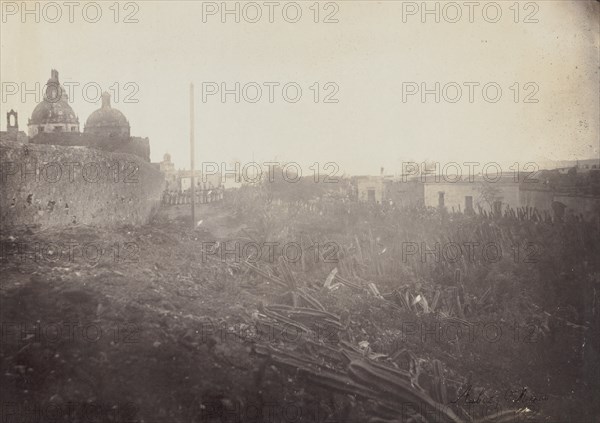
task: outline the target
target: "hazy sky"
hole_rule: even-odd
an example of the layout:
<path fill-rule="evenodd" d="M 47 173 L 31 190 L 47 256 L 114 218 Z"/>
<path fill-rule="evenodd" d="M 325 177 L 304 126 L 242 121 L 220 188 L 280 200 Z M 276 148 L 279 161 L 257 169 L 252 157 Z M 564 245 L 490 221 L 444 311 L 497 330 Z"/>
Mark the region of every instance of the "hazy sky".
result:
<path fill-rule="evenodd" d="M 440 7 L 440 22 L 436 24 L 434 14 L 422 16 L 422 2 L 380 1 L 319 2 L 319 22 L 315 24 L 314 1 L 297 1 L 303 16 L 295 24 L 285 20 L 294 20 L 296 4 L 274 2 L 273 23 L 269 22 L 269 7 L 262 1 L 249 5 L 240 1 L 240 22 L 236 24 L 234 15 L 221 16 L 222 2 L 146 1 L 120 5 L 116 24 L 113 2 L 98 2 L 103 14 L 97 23 L 87 22 L 82 15 L 83 3 L 74 10 L 73 23 L 69 22 L 69 9 L 60 1 L 62 17 L 53 23 L 57 11 L 40 4 L 40 23 L 35 23 L 35 15 L 22 15 L 21 2 L 2 2 L 1 55 L 1 83 L 19 83 L 31 88 L 48 80 L 51 68 L 59 69 L 61 82 L 78 82 L 71 102 L 83 128 L 86 118 L 101 104 L 85 101 L 81 88 L 85 83 L 97 83 L 105 90 L 118 86 L 121 96 L 134 92 L 128 81 L 140 87 L 134 97 L 139 103 L 112 102 L 130 121 L 132 135 L 150 137 L 153 162 L 170 152 L 177 167 L 189 167 L 189 82 L 195 82 L 197 161 L 295 161 L 303 164 L 337 162 L 342 173 L 377 174 L 381 165 L 392 174 L 407 160 L 525 162 L 531 160 L 599 157 L 599 88 L 600 3 L 565 0 L 529 2 L 478 2 L 471 19 L 463 0 L 450 5 L 428 1 L 428 8 Z M 262 97 L 255 103 L 228 95 L 224 104 L 218 94 L 202 102 L 202 82 L 226 83 L 231 90 L 238 81 L 248 99 L 256 97 L 256 84 L 262 88 Z M 6 110 L 17 109 L 23 131 L 36 102 L 32 94 L 22 103 L 20 96 L 3 93 L 1 126 L 4 131 Z M 403 98 L 403 88 L 434 88 L 440 82 L 440 103 L 430 93 L 423 103 L 420 94 Z M 285 101 L 281 86 L 291 82 L 299 85 L 303 94 L 297 103 Z M 337 86 L 336 103 L 325 103 L 323 98 Z M 321 85 L 319 103 L 314 103 L 315 81 Z M 268 82 L 274 82 L 274 103 L 269 102 Z M 477 83 L 472 104 L 467 83 Z M 86 18 L 93 21 L 96 10 L 88 5 Z M 503 89 L 499 101 L 490 102 L 496 95 L 494 85 Z M 486 102 L 481 86 L 492 83 Z M 457 86 L 462 88 L 462 98 L 453 104 Z M 256 17 L 257 4 L 263 14 L 257 23 L 248 22 Z M 122 22 L 131 12 L 138 23 Z M 322 22 L 329 13 L 338 23 Z M 494 22 L 497 6 L 503 14 Z M 292 87 L 287 92 L 293 99 L 296 90 Z M 88 96 L 96 97 L 93 85 Z M 228 1 L 231 10 L 238 2 Z"/>

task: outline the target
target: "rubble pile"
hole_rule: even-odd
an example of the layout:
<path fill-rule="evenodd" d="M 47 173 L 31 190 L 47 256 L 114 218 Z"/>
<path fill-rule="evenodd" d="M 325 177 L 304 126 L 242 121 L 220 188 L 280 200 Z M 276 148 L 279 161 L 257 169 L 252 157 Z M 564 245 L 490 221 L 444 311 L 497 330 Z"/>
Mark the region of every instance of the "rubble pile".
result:
<path fill-rule="evenodd" d="M 123 328 L 121 340 L 112 336 L 92 345 L 84 341 L 46 345 L 47 352 L 68 362 L 75 359 L 86 380 L 64 368 L 54 366 L 49 383 L 38 378 L 50 376 L 49 362 L 39 361 L 34 353 L 45 344 L 34 338 L 7 339 L 2 348 L 2 374 L 8 385 L 23 381 L 23 368 L 31 384 L 8 400 L 46 405 L 62 400 L 104 401 L 130 400 L 137 411 L 131 421 L 290 421 L 282 417 L 274 419 L 239 417 L 240 408 L 270 404 L 316 405 L 321 417 L 305 416 L 293 421 L 460 422 L 558 421 L 568 419 L 564 410 L 584 420 L 595 413 L 593 401 L 583 402 L 578 386 L 593 387 L 598 373 L 588 357 L 598 350 L 599 317 L 596 292 L 600 292 L 600 271 L 593 257 L 599 249 L 596 233 L 584 223 L 566 224 L 441 214 L 426 210 L 398 211 L 341 202 L 301 204 L 267 201 L 257 194 L 229 198 L 222 204 L 203 205 L 193 229 L 187 215 L 175 205 L 149 225 L 99 232 L 83 225 L 62 231 L 25 228 L 0 235 L 3 245 L 2 268 L 6 281 L 1 288 L 3 321 L 51 322 L 61 318 L 94 323 L 113 336 L 115 326 Z M 495 244 L 511 252 L 498 258 L 464 256 L 459 259 L 426 251 L 451 243 Z M 516 259 L 511 247 L 531 243 L 543 246 L 532 263 Z M 240 254 L 246 245 L 273 245 L 270 254 Z M 102 246 L 97 254 L 69 244 Z M 286 254 L 286 245 L 295 243 L 303 254 Z M 113 378 L 114 390 L 95 392 L 99 386 L 112 386 L 106 378 Z M 569 362 L 552 375 L 541 371 Z M 26 248 L 19 254 L 15 247 L 19 242 Z M 26 308 L 14 301 L 27 298 Z M 163 379 L 173 383 L 161 389 Z M 226 419 L 237 411 L 239 419 Z M 30 248 L 40 242 L 40 252 Z"/>

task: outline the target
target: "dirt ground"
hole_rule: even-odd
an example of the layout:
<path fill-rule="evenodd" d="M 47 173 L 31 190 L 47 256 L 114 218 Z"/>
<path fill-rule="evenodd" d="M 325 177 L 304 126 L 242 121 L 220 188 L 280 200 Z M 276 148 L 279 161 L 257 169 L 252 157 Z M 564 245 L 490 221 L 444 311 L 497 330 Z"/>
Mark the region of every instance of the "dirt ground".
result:
<path fill-rule="evenodd" d="M 310 381 L 310 373 L 296 370 L 265 354 L 252 327 L 270 304 L 290 304 L 282 287 L 233 260 L 205 254 L 210 242 L 250 238 L 256 229 L 254 217 L 235 214 L 223 204 L 198 205 L 195 229 L 191 229 L 188 206 L 176 206 L 162 210 L 150 225 L 99 231 L 82 225 L 60 231 L 24 228 L 3 234 L 1 301 L 2 343 L 0 354 L 2 397 L 2 422 L 140 422 L 152 423 L 262 421 L 311 422 L 424 421 L 398 417 L 386 419 L 377 401 Z M 344 340 L 359 350 L 365 345 L 372 360 L 385 361 L 397 351 L 422 363 L 423 373 L 418 380 L 422 386 L 434 386 L 431 363 L 438 359 L 444 366 L 448 402 L 459 397 L 471 388 L 472 422 L 486 414 L 482 410 L 527 408 L 536 412 L 521 421 L 595 421 L 597 399 L 577 374 L 561 376 L 562 368 L 540 371 L 544 358 L 533 353 L 561 348 L 559 342 L 545 338 L 534 346 L 525 343 L 506 352 L 501 344 L 459 345 L 448 340 L 426 343 L 397 338 L 400 323 L 414 319 L 400 307 L 365 290 L 357 292 L 342 284 L 327 292 L 321 288 L 334 265 L 311 268 L 302 275 L 292 271 L 328 312 L 340 318 Z M 302 357 L 321 357 L 298 342 L 278 339 L 275 345 L 295 344 L 286 351 L 302 352 Z M 321 367 L 337 372 L 339 363 L 319 358 Z M 383 282 L 379 286 L 381 293 L 389 291 Z M 252 335 L 239 335 L 243 329 Z"/>

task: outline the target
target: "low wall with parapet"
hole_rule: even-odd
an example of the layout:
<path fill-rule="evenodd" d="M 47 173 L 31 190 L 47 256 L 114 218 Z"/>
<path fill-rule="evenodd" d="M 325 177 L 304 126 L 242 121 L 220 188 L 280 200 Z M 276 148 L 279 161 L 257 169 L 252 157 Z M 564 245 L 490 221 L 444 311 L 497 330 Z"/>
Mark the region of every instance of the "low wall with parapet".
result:
<path fill-rule="evenodd" d="M 0 140 L 0 226 L 4 228 L 20 225 L 38 225 L 45 227 L 84 224 L 101 227 L 146 223 L 160 203 L 165 184 L 163 175 L 148 163 L 135 155 L 120 153 L 113 153 L 85 147 L 68 147 L 52 145 L 20 144 Z"/>
<path fill-rule="evenodd" d="M 132 137 L 121 137 L 109 138 L 95 134 L 87 133 L 55 132 L 56 133 L 46 132 L 42 132 L 29 139 L 29 143 L 34 144 L 88 147 L 115 153 L 124 153 L 137 155 L 149 163 L 150 159 L 150 147 L 148 138 Z"/>
<path fill-rule="evenodd" d="M 566 206 L 565 215 L 568 219 L 569 214 L 577 216 L 582 216 L 584 220 L 591 221 L 600 222 L 600 198 L 590 196 L 555 194 L 554 197 L 554 201 L 562 203 Z"/>

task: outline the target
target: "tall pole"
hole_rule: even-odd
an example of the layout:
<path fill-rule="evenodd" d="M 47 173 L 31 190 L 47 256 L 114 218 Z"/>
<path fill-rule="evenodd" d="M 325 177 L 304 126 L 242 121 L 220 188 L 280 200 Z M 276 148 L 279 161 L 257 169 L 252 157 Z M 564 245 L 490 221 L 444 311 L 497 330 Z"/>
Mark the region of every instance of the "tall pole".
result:
<path fill-rule="evenodd" d="M 194 130 L 194 87 L 193 83 L 190 83 L 190 146 L 191 168 L 191 211 L 192 229 L 194 229 L 196 224 L 195 213 L 195 153 Z"/>

